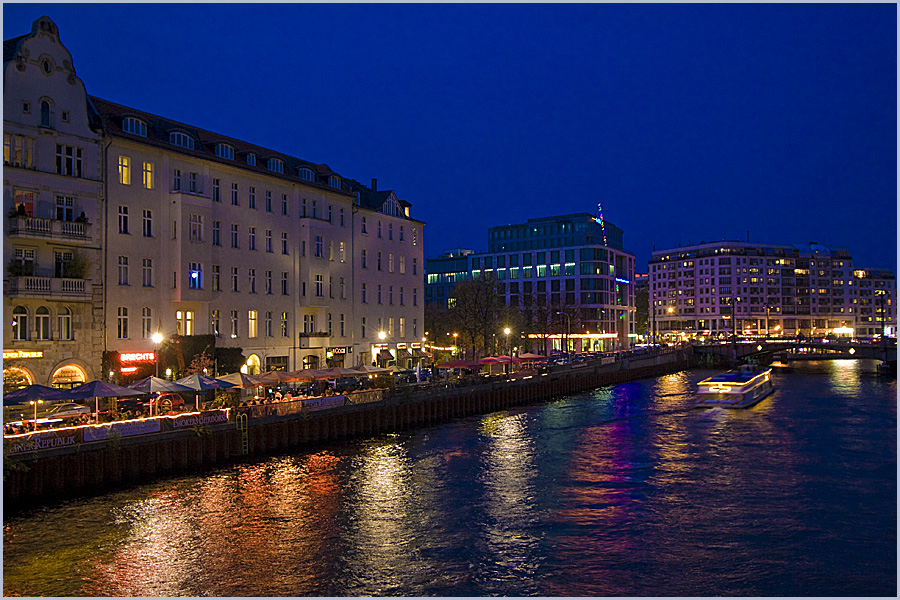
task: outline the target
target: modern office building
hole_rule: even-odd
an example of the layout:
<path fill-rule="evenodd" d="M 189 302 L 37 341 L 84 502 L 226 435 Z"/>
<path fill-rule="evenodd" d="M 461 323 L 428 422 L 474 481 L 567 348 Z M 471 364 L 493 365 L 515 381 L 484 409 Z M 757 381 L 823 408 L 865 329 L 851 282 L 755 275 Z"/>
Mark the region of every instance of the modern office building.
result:
<path fill-rule="evenodd" d="M 559 348 L 562 339 L 569 338 L 570 348 L 577 350 L 611 350 L 629 347 L 634 333 L 634 256 L 624 250 L 622 229 L 587 212 L 530 219 L 526 223 L 491 227 L 488 232 L 488 253 L 459 249 L 427 261 L 426 302 L 445 309 L 457 283 L 484 275 L 496 277 L 507 305 L 521 309 L 526 324 L 533 324 L 545 315 L 566 313 L 565 330 L 533 334 L 532 345 L 542 346 L 546 340 L 550 348 Z"/>
<path fill-rule="evenodd" d="M 410 217 L 410 204 L 389 190 L 378 190 L 374 178 L 369 188 L 328 168 L 225 135 L 87 95 L 51 20 L 42 16 L 30 34 L 5 42 L 5 161 L 5 204 L 9 212 L 4 251 L 20 260 L 6 268 L 4 306 L 7 364 L 22 369 L 21 376 L 34 383 L 60 383 L 56 371 L 69 350 L 83 379 L 97 377 L 104 350 L 151 360 L 157 350 L 152 335 L 212 335 L 217 347 L 241 347 L 248 371 L 368 364 L 378 359 L 408 366 L 419 358 L 423 324 L 423 223 Z M 71 313 L 69 330 L 46 325 L 47 310 L 53 323 Z M 74 258 L 81 270 L 75 278 L 64 266 Z"/>
<path fill-rule="evenodd" d="M 893 273 L 854 267 L 851 255 L 847 250 L 829 248 L 815 243 L 804 245 L 771 245 L 730 241 L 723 241 L 653 252 L 650 262 L 651 329 L 659 339 L 679 339 L 728 336 L 732 334 L 756 336 L 794 336 L 798 334 L 820 336 L 837 333 L 871 336 L 887 327 L 896 328 L 896 284 Z"/>

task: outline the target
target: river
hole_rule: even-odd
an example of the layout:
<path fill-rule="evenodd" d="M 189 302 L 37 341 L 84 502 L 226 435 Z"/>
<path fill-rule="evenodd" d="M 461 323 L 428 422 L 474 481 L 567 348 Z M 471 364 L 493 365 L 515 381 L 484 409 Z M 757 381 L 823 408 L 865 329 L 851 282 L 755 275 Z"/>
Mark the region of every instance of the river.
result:
<path fill-rule="evenodd" d="M 876 377 L 874 361 L 796 362 L 774 374 L 775 392 L 752 409 L 692 409 L 697 381 L 714 372 L 695 370 L 599 389 L 547 402 L 425 428 L 250 461 L 194 476 L 184 476 L 4 517 L 3 595 L 52 596 L 732 596 L 893 596 L 897 594 L 896 380 Z"/>

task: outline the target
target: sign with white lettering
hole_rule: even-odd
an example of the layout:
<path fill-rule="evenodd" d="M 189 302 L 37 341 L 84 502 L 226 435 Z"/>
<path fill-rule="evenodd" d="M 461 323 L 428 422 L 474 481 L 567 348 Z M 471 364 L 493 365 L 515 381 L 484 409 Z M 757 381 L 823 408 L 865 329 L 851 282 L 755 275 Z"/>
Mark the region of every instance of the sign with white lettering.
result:
<path fill-rule="evenodd" d="M 135 362 L 151 362 L 155 361 L 155 352 L 135 352 L 131 353 L 120 353 L 120 362 L 124 363 Z"/>
<path fill-rule="evenodd" d="M 6 360 L 18 359 L 39 358 L 43 358 L 43 352 L 41 351 L 8 350 L 3 350 L 3 359 Z"/>

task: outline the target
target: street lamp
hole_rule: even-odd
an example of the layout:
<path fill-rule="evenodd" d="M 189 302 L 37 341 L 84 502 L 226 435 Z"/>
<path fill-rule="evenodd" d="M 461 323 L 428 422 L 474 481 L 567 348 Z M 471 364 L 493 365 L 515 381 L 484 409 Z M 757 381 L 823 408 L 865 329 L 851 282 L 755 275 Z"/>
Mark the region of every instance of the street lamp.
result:
<path fill-rule="evenodd" d="M 451 335 L 453 335 L 454 341 L 453 346 L 454 344 L 454 349 L 457 355 L 459 354 L 459 351 L 457 343 L 458 333 L 455 332 Z"/>
<path fill-rule="evenodd" d="M 157 332 L 152 335 L 151 339 L 155 345 L 156 350 L 154 354 L 155 358 L 156 376 L 158 379 L 159 373 L 159 345 L 163 339 L 163 334 Z"/>
<path fill-rule="evenodd" d="M 28 402 L 34 407 L 34 412 L 33 427 L 36 431 L 37 427 L 36 421 L 37 419 L 37 411 L 38 405 L 43 403 L 43 400 L 39 399 L 37 401 L 33 400 Z"/>
<path fill-rule="evenodd" d="M 507 354 L 510 358 L 510 363 L 507 363 L 506 368 L 507 375 L 510 371 L 511 359 L 510 340 L 509 336 L 511 332 L 510 328 L 507 327 L 503 329 L 506 336 L 507 346 Z"/>

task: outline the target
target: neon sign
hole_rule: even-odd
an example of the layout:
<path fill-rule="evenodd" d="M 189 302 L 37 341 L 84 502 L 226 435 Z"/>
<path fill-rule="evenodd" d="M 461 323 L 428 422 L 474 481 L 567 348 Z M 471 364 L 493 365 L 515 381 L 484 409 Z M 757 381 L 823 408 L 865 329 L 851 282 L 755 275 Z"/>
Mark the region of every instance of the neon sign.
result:
<path fill-rule="evenodd" d="M 155 352 L 136 352 L 134 353 L 124 353 L 120 354 L 120 362 L 124 363 L 135 362 L 144 362 L 155 361 Z"/>
<path fill-rule="evenodd" d="M 3 351 L 3 359 L 6 360 L 14 359 L 37 358 L 43 358 L 43 351 L 34 351 L 14 350 L 12 351 Z"/>

